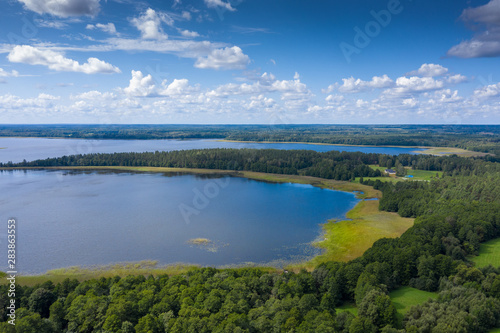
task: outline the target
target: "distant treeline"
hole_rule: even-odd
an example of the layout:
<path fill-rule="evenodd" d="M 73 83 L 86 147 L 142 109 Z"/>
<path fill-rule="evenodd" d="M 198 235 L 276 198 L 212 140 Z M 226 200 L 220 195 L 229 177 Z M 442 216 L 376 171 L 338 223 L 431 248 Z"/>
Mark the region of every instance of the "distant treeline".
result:
<path fill-rule="evenodd" d="M 357 177 L 378 177 L 382 175 L 380 171 L 372 169 L 367 165 L 378 164 L 390 168 L 400 168 L 406 166 L 422 170 L 443 171 L 445 175 L 477 173 L 481 174 L 491 169 L 498 169 L 498 164 L 485 162 L 480 159 L 453 157 L 443 157 L 423 155 L 402 155 L 394 156 L 379 154 L 368 154 L 357 152 L 341 152 L 337 151 L 323 152 L 318 152 L 307 150 L 288 150 L 224 149 L 193 150 L 162 152 L 126 153 L 75 155 L 29 162 L 13 163 L 0 163 L 0 167 L 52 167 L 75 166 L 130 166 L 196 168 L 263 172 L 267 173 L 311 176 L 339 180 L 352 180 Z"/>
<path fill-rule="evenodd" d="M 271 125 L 267 126 L 263 125 L 0 125 L 0 136 L 50 137 L 96 139 L 221 139 L 244 141 L 275 142 L 307 142 L 358 145 L 422 146 L 455 147 L 477 151 L 492 153 L 500 156 L 499 144 L 500 140 L 500 126 L 492 125 Z"/>
<path fill-rule="evenodd" d="M 381 209 L 416 218 L 414 226 L 397 239 L 380 239 L 359 258 L 347 263 L 331 262 L 319 265 L 313 272 L 287 273 L 266 273 L 256 269 L 222 269 L 204 268 L 176 276 L 109 278 L 81 282 L 68 280 L 56 286 L 49 282 L 32 287 L 18 287 L 16 294 L 18 320 L 16 327 L 0 322 L 0 331 L 5 332 L 240 332 L 342 332 L 355 333 L 378 332 L 390 333 L 405 332 L 485 332 L 494 327 L 500 327 L 500 271 L 498 267 L 474 268 L 467 258 L 477 253 L 480 243 L 500 236 L 500 165 L 480 159 L 404 155 L 393 156 L 355 153 L 260 150 L 231 150 L 217 149 L 166 153 L 124 154 L 100 154 L 68 157 L 25 163 L 32 166 L 101 165 L 150 165 L 216 168 L 236 170 L 252 169 L 302 173 L 309 170 L 334 176 L 333 170 L 342 170 L 341 175 L 352 174 L 351 168 L 363 171 L 367 164 L 382 162 L 389 164 L 422 165 L 435 170 L 443 170 L 447 176 L 430 182 L 402 182 L 394 183 L 368 180 L 364 182 L 382 191 Z M 399 321 L 388 292 L 401 286 L 410 286 L 423 290 L 439 292 L 439 298 L 411 308 Z M 8 285 L 0 287 L 1 321 L 7 321 Z M 357 304 L 358 316 L 339 311 L 338 307 L 347 302 Z"/>

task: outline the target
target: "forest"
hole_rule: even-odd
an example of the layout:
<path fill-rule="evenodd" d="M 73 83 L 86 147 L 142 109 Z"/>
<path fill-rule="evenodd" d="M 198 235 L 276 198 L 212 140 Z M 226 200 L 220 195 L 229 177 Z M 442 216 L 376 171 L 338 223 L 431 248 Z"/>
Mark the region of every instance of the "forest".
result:
<path fill-rule="evenodd" d="M 477 253 L 482 242 L 500 237 L 500 165 L 489 158 L 465 158 L 454 156 L 401 155 L 397 156 L 361 153 L 232 149 L 212 149 L 171 152 L 96 154 L 72 156 L 16 164 L 6 163 L 2 167 L 95 166 L 156 166 L 258 171 L 272 173 L 310 175 L 333 179 L 350 180 L 354 177 L 377 177 L 381 174 L 367 166 L 373 164 L 389 167 L 402 166 L 425 170 L 443 171 L 443 177 L 427 182 L 408 181 L 392 183 L 382 179 L 361 181 L 383 192 L 379 209 L 415 218 L 415 225 L 398 239 L 380 239 L 359 258 L 348 262 L 331 262 L 320 264 L 311 272 L 276 272 L 255 268 L 216 269 L 212 268 L 194 269 L 184 274 L 169 276 L 133 276 L 95 279 L 87 281 L 67 280 L 56 285 L 50 282 L 31 287 L 19 285 L 16 293 L 18 322 L 15 327 L 7 324 L 7 285 L 0 286 L 0 332 L 332 332 L 488 332 L 491 328 L 500 327 L 500 267 L 476 268 L 469 259 Z M 440 293 L 437 298 L 412 307 L 403 317 L 399 317 L 388 293 L 402 286 Z M 345 303 L 355 303 L 358 315 L 338 309 Z"/>
<path fill-rule="evenodd" d="M 455 156 L 439 156 L 403 154 L 396 156 L 381 154 L 368 154 L 357 152 L 347 152 L 331 151 L 322 153 L 308 150 L 294 150 L 290 151 L 269 149 L 264 150 L 250 149 L 203 149 L 182 151 L 160 152 L 96 154 L 75 155 L 18 163 L 0 163 L 0 167 L 50 167 L 81 166 L 129 166 L 191 168 L 262 172 L 268 173 L 313 176 L 327 179 L 344 180 L 352 180 L 357 177 L 382 177 L 381 171 L 372 169 L 369 165 L 378 164 L 388 168 L 409 167 L 420 170 L 442 171 L 447 175 L 467 174 L 500 170 L 500 165 L 492 162 L 496 159 L 490 156 L 479 158 L 463 158 Z"/>

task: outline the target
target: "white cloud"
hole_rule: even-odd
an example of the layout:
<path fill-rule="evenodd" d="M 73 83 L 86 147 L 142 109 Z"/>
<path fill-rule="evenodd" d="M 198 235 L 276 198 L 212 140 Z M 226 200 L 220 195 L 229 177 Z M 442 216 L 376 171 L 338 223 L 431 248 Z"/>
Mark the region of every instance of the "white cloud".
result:
<path fill-rule="evenodd" d="M 496 57 L 500 56 L 500 0 L 491 0 L 486 4 L 478 7 L 465 9 L 460 18 L 477 32 L 472 39 L 464 41 L 459 44 L 452 47 L 447 53 L 447 56 L 463 58 L 490 57 Z"/>
<path fill-rule="evenodd" d="M 154 9 L 148 8 L 145 13 L 138 17 L 131 20 L 132 24 L 140 31 L 143 39 L 155 39 L 160 40 L 168 38 L 168 35 L 164 33 L 162 26 L 161 26 L 163 22 L 170 26 L 173 26 L 174 22 L 172 18 L 168 14 L 160 12 L 156 12 Z"/>
<path fill-rule="evenodd" d="M 180 32 L 183 37 L 189 38 L 193 38 L 201 36 L 196 32 L 187 30 L 185 30 L 179 29 L 178 31 Z"/>
<path fill-rule="evenodd" d="M 446 103 L 450 103 L 457 102 L 463 100 L 463 98 L 458 95 L 458 91 L 456 90 L 452 91 L 451 89 L 445 89 L 438 91 L 434 92 L 434 95 L 429 99 L 429 103 L 433 104 L 437 103 L 441 104 Z"/>
<path fill-rule="evenodd" d="M 230 3 L 229 2 L 225 2 L 221 0 L 204 0 L 205 4 L 210 8 L 223 8 L 229 11 L 235 11 L 236 9 L 232 7 Z"/>
<path fill-rule="evenodd" d="M 488 85 L 475 90 L 473 94 L 474 94 L 475 97 L 483 99 L 484 98 L 489 98 L 493 97 L 500 96 L 500 82 L 496 84 Z"/>
<path fill-rule="evenodd" d="M 104 73 L 120 73 L 120 70 L 116 67 L 110 64 L 96 58 L 88 58 L 86 63 L 81 64 L 74 60 L 67 58 L 61 53 L 50 50 L 36 48 L 28 45 L 18 46 L 14 47 L 8 55 L 8 58 L 10 62 L 24 63 L 32 65 L 42 65 L 46 66 L 50 69 L 57 71 L 80 72 L 87 74 Z"/>
<path fill-rule="evenodd" d="M 440 89 L 444 88 L 444 82 L 440 80 L 436 80 L 431 77 L 420 77 L 415 76 L 411 77 L 401 77 L 396 80 L 396 86 L 393 88 L 387 89 L 384 93 L 388 95 L 404 95 L 410 93 L 417 93 Z"/>
<path fill-rule="evenodd" d="M 50 28 L 59 29 L 63 29 L 68 27 L 68 26 L 65 22 L 59 21 L 51 21 L 39 19 L 38 19 L 34 22 L 40 27 Z"/>
<path fill-rule="evenodd" d="M 440 65 L 436 64 L 423 64 L 418 70 L 410 72 L 406 75 L 413 76 L 417 76 L 430 77 L 441 76 L 447 73 L 448 69 Z"/>
<path fill-rule="evenodd" d="M 75 96 L 70 96 L 71 99 L 78 100 L 111 100 L 116 99 L 117 96 L 113 93 L 108 92 L 104 92 L 104 93 L 99 91 L 93 90 L 94 91 L 90 91 L 83 93 L 79 94 Z"/>
<path fill-rule="evenodd" d="M 373 89 L 378 88 L 385 88 L 389 87 L 393 85 L 393 80 L 386 75 L 381 76 L 383 77 L 374 76 L 371 81 L 364 81 L 360 79 L 356 79 L 352 77 L 346 79 L 342 79 L 343 83 L 342 85 L 338 87 L 338 91 L 345 93 L 355 93 L 359 92 Z M 333 89 L 331 85 L 328 90 Z"/>
<path fill-rule="evenodd" d="M 325 101 L 329 104 L 338 104 L 342 103 L 345 99 L 345 97 L 341 95 L 328 95 L 325 99 Z"/>
<path fill-rule="evenodd" d="M 140 71 L 136 71 L 132 70 L 132 77 L 129 83 L 129 86 L 122 90 L 127 94 L 136 97 L 158 97 L 162 96 L 179 97 L 184 97 L 198 90 L 198 89 L 189 85 L 189 81 L 186 79 L 175 79 L 168 85 L 166 80 L 162 82 L 160 86 L 157 85 L 151 74 L 146 76 Z"/>
<path fill-rule="evenodd" d="M 187 11 L 183 11 L 182 14 L 182 18 L 183 18 L 188 21 L 190 21 L 192 18 L 191 13 Z"/>
<path fill-rule="evenodd" d="M 105 24 L 98 23 L 94 25 L 92 24 L 87 24 L 86 29 L 90 30 L 99 29 L 103 31 L 111 34 L 115 34 L 117 33 L 115 25 L 113 23 L 109 23 Z"/>
<path fill-rule="evenodd" d="M 456 75 L 449 76 L 445 79 L 447 83 L 453 84 L 457 84 L 462 83 L 466 81 L 467 81 L 467 77 L 460 74 L 456 74 Z"/>
<path fill-rule="evenodd" d="M 150 74 L 145 77 L 141 71 L 133 71 L 131 72 L 132 76 L 128 87 L 124 88 L 125 93 L 133 96 L 144 97 L 150 96 L 154 94 L 156 89 L 155 82 L 153 78 Z"/>
<path fill-rule="evenodd" d="M 6 71 L 2 68 L 0 68 L 0 77 L 17 77 L 19 76 L 19 72 L 15 70 L 13 70 L 10 72 Z"/>
<path fill-rule="evenodd" d="M 99 0 L 17 0 L 22 3 L 23 3 L 26 8 L 39 14 L 45 14 L 45 13 L 60 17 L 81 16 L 96 16 L 100 10 L 100 5 Z"/>
<path fill-rule="evenodd" d="M 209 68 L 212 69 L 242 69 L 246 67 L 250 60 L 248 56 L 244 54 L 240 48 L 236 46 L 231 47 L 227 47 L 222 49 L 218 49 L 212 50 L 208 56 L 204 57 L 199 57 L 195 63 L 195 67 L 205 69 Z"/>

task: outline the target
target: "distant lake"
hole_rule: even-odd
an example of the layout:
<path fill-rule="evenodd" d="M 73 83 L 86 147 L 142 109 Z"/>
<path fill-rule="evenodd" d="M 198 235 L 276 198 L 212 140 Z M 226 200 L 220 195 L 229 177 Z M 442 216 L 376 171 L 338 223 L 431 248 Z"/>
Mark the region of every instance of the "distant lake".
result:
<path fill-rule="evenodd" d="M 86 266 L 145 260 L 158 260 L 161 265 L 177 262 L 216 266 L 247 263 L 272 263 L 278 266 L 286 262 L 308 258 L 319 251 L 309 244 L 321 235 L 321 224 L 332 218 L 345 218 L 345 213 L 354 207 L 358 201 L 354 194 L 317 188 L 309 185 L 268 183 L 228 176 L 218 177 L 210 176 L 149 173 L 74 171 L 15 170 L 0 172 L 0 219 L 5 228 L 0 231 L 0 243 L 6 245 L 6 220 L 13 217 L 17 219 L 17 270 L 23 274 L 42 273 L 50 269 L 79 265 Z M 199 244 L 193 244 L 188 241 L 198 238 L 207 239 Z M 2 262 L 0 270 L 6 270 L 6 262 Z"/>
<path fill-rule="evenodd" d="M 145 152 L 216 148 L 252 148 L 257 149 L 314 150 L 320 152 L 324 152 L 333 150 L 340 151 L 372 153 L 380 153 L 393 155 L 406 154 L 412 154 L 416 151 L 422 151 L 426 149 L 383 147 L 341 146 L 309 144 L 293 143 L 247 143 L 221 142 L 217 140 L 99 140 L 32 138 L 20 138 L 0 137 L 0 144 L 0 154 L 0 162 L 22 162 L 24 158 L 28 161 L 47 158 L 60 157 L 66 155 L 97 153 L 132 152 Z"/>

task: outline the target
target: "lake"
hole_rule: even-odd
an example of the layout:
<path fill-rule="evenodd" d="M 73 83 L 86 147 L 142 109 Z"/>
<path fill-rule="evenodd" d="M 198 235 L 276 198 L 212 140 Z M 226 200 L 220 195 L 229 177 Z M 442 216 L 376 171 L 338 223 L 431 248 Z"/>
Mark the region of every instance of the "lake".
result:
<path fill-rule="evenodd" d="M 5 230 L 0 230 L 0 241 L 6 247 L 6 221 L 13 216 L 17 221 L 17 270 L 23 274 L 42 273 L 50 269 L 79 265 L 84 266 L 157 259 L 160 264 L 187 263 L 218 266 L 248 263 L 270 263 L 276 266 L 310 257 L 319 252 L 309 244 L 321 235 L 321 224 L 332 218 L 342 219 L 358 202 L 354 194 L 318 188 L 309 185 L 268 183 L 230 176 L 217 177 L 211 176 L 125 172 L 16 170 L 0 172 L 1 189 L 0 194 L 0 219 Z M 195 238 L 203 238 L 198 245 L 189 242 Z M 7 270 L 4 261 L 0 270 Z"/>
<path fill-rule="evenodd" d="M 66 155 L 97 153 L 132 152 L 146 152 L 215 148 L 243 148 L 266 149 L 282 149 L 291 150 L 303 149 L 324 152 L 333 150 L 350 152 L 355 151 L 367 153 L 378 153 L 394 155 L 405 154 L 415 154 L 415 151 L 422 151 L 426 149 L 390 147 L 339 146 L 327 145 L 292 143 L 251 143 L 223 142 L 216 140 L 95 140 L 71 139 L 25 138 L 0 137 L 0 144 L 0 158 L 0 162 L 22 162 L 24 158 L 28 161 L 47 158 L 60 157 Z"/>

